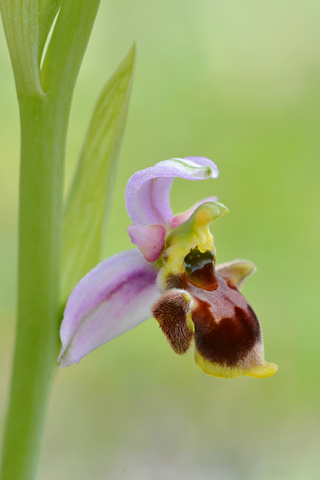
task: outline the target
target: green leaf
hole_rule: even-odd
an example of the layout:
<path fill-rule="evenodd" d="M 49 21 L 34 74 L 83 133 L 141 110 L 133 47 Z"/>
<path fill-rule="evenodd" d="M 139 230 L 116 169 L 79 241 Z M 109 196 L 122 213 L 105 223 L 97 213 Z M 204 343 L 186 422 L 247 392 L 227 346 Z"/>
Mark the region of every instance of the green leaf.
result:
<path fill-rule="evenodd" d="M 16 86 L 18 95 L 22 94 L 29 97 L 42 93 L 40 85 L 38 62 L 38 0 L 0 0 L 0 8 L 5 32 L 15 78 Z"/>
<path fill-rule="evenodd" d="M 45 92 L 51 90 L 51 94 L 61 95 L 65 91 L 68 95 L 72 94 L 83 56 L 85 52 L 99 6 L 101 0 L 66 0 L 61 2 L 61 6 L 43 62 L 40 78 L 42 87 Z"/>
<path fill-rule="evenodd" d="M 75 284 L 91 269 L 100 261 L 103 250 L 105 239 L 106 221 L 111 203 L 116 171 L 129 103 L 135 58 L 135 46 L 133 46 L 124 60 L 104 88 L 99 98 L 93 114 L 83 149 L 65 209 L 63 232 L 62 279 L 62 300 L 65 301 Z"/>
<path fill-rule="evenodd" d="M 38 44 L 39 42 L 38 55 L 38 60 L 40 65 L 41 58 L 46 41 L 51 27 L 53 23 L 55 17 L 61 5 L 62 0 L 38 0 L 38 15 L 39 35 Z"/>

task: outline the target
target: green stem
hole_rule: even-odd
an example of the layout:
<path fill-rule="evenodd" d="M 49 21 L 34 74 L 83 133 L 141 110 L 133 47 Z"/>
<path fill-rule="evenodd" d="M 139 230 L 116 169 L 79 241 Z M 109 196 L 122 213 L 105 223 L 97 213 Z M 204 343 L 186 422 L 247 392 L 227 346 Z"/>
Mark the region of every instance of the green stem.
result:
<path fill-rule="evenodd" d="M 42 432 L 50 384 L 56 363 L 58 347 L 59 291 L 62 211 L 63 165 L 69 106 L 54 101 L 45 95 L 36 97 L 20 99 L 21 127 L 20 219 L 19 226 L 19 274 L 17 332 L 11 390 L 11 400 L 6 423 L 1 480 L 30 480 L 34 478 L 38 460 Z"/>
<path fill-rule="evenodd" d="M 76 80 L 97 12 L 101 0 L 53 0 L 48 2 L 37 0 L 0 0 L 0 8 L 14 72 L 20 109 L 21 129 L 21 151 L 18 294 L 17 329 L 9 407 L 7 415 L 4 436 L 1 475 L 1 480 L 33 480 L 36 475 L 47 402 L 58 353 L 59 341 L 58 334 L 61 308 L 59 295 L 62 217 L 63 172 L 67 130 L 71 101 Z M 46 34 L 49 30 L 53 16 L 61 3 L 61 7 L 40 73 L 38 61 Z M 38 18 L 38 8 L 46 5 L 50 10 L 41 10 Z M 39 43 L 39 20 L 41 38 Z"/>

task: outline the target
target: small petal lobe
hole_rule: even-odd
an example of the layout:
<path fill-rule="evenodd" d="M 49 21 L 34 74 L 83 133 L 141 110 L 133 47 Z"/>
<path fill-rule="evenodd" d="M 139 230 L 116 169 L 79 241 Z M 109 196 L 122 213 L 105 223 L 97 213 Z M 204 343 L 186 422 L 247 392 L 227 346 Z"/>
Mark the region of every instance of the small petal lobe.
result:
<path fill-rule="evenodd" d="M 218 265 L 216 269 L 220 276 L 226 280 L 234 284 L 237 288 L 241 287 L 246 279 L 256 271 L 256 267 L 251 261 L 243 260 L 235 260 L 228 263 Z"/>
<path fill-rule="evenodd" d="M 166 234 L 166 229 L 161 225 L 146 225 L 132 224 L 127 228 L 127 232 L 131 239 L 131 242 L 137 246 L 143 255 L 145 259 L 149 262 L 155 262 L 159 257 L 164 247 L 164 241 Z"/>

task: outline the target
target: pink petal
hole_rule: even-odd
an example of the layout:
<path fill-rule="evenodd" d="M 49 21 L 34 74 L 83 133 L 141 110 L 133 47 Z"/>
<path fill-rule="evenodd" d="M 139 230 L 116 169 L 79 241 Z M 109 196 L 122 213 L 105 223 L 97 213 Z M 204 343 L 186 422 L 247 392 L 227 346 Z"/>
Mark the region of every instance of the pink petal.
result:
<path fill-rule="evenodd" d="M 59 357 L 60 366 L 64 367 L 79 362 L 81 358 L 108 341 L 136 326 L 151 316 L 151 306 L 160 296 L 156 284 L 157 270 L 145 261 L 138 249 L 133 249 L 115 255 L 103 261 L 87 274 L 76 286 L 68 299 L 60 332 L 62 347 Z"/>
<path fill-rule="evenodd" d="M 218 201 L 217 197 L 213 196 L 212 197 L 208 197 L 197 202 L 189 209 L 186 211 L 175 216 L 172 220 L 172 227 L 175 228 L 186 221 L 198 207 L 202 204 L 206 202 L 216 202 Z"/>
<path fill-rule="evenodd" d="M 150 226 L 136 224 L 132 224 L 127 228 L 127 232 L 129 235 L 133 244 L 137 245 L 144 257 L 148 262 L 155 262 L 159 257 L 164 247 L 164 240 L 166 233 L 166 229 L 161 225 L 148 225 Z"/>
<path fill-rule="evenodd" d="M 126 189 L 126 205 L 129 216 L 133 222 L 144 225 L 157 224 L 171 226 L 173 216 L 170 205 L 170 191 L 172 183 L 175 177 L 191 180 L 202 180 L 210 178 L 216 178 L 219 174 L 217 166 L 209 159 L 202 157 L 191 157 L 186 159 L 178 158 L 163 161 L 158 163 L 152 167 L 136 172 L 128 181 Z"/>

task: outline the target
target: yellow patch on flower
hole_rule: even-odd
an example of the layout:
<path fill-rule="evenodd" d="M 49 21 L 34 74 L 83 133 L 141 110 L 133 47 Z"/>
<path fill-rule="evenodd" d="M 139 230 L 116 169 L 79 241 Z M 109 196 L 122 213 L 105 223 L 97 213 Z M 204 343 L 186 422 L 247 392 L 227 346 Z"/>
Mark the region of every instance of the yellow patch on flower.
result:
<path fill-rule="evenodd" d="M 166 238 L 164 252 L 162 256 L 162 267 L 158 277 L 158 283 L 161 288 L 166 289 L 166 279 L 171 275 L 181 275 L 184 270 L 184 258 L 193 248 L 197 247 L 201 253 L 210 250 L 214 251 L 213 237 L 208 227 L 212 221 L 227 213 L 228 209 L 223 204 L 216 202 L 206 202 L 198 207 L 187 221 L 175 228 Z"/>
<path fill-rule="evenodd" d="M 194 357 L 197 365 L 202 371 L 208 375 L 213 376 L 219 378 L 236 378 L 242 376 L 249 376 L 257 378 L 267 378 L 273 376 L 277 372 L 278 368 L 276 364 L 263 361 L 263 365 L 252 368 L 244 368 L 238 365 L 235 367 L 224 366 L 219 364 L 215 362 L 211 362 L 203 357 L 196 349 Z"/>

